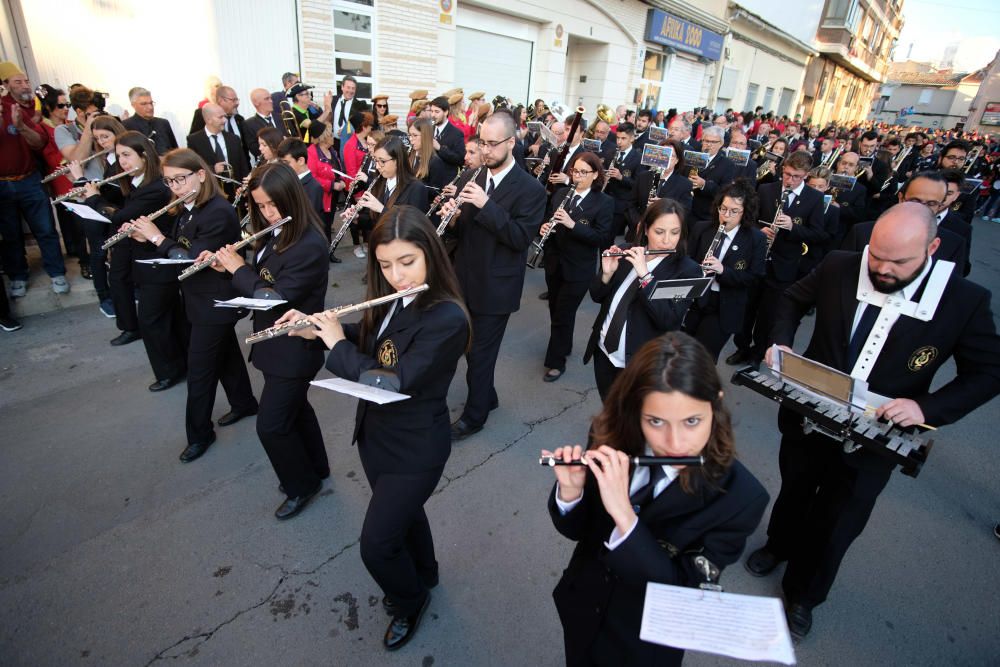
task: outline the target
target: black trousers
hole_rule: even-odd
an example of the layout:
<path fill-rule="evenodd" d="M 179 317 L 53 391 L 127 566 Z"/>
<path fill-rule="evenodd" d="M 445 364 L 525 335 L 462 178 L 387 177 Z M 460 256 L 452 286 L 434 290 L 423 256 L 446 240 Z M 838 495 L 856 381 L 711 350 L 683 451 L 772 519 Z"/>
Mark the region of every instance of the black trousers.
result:
<path fill-rule="evenodd" d="M 595 379 L 597 387 L 602 403 L 606 398 L 614 381 L 624 369 L 616 367 L 604 352 L 598 347 L 595 351 L 593 357 Z"/>
<path fill-rule="evenodd" d="M 713 358 L 717 362 L 720 354 L 729 339 L 730 333 L 723 330 L 719 314 L 719 292 L 709 291 L 705 296 L 695 301 L 686 313 L 683 330 L 703 344 Z"/>
<path fill-rule="evenodd" d="M 777 305 L 783 293 L 792 283 L 778 282 L 769 276 L 761 285 L 750 292 L 742 331 L 735 336 L 735 343 L 740 350 L 748 351 L 756 361 L 762 360 L 771 341 L 771 330 L 774 324 Z"/>
<path fill-rule="evenodd" d="M 329 465 L 322 434 L 315 412 L 308 401 L 307 394 L 311 378 L 288 378 L 265 374 L 256 424 L 257 432 L 279 481 L 288 497 L 299 497 L 314 491 L 323 479 L 329 476 Z"/>
<path fill-rule="evenodd" d="M 468 395 L 461 419 L 473 427 L 480 426 L 485 423 L 491 408 L 498 404 L 498 397 L 494 384 L 495 367 L 503 337 L 509 318 L 509 314 L 497 315 L 487 315 L 471 313 L 472 340 L 470 349 L 466 356 L 467 362 L 466 378 L 468 390 Z"/>
<path fill-rule="evenodd" d="M 425 471 L 410 473 L 395 473 L 381 472 L 369 462 L 366 456 L 366 449 L 371 446 L 362 436 L 358 443 L 362 464 L 373 493 L 363 523 L 360 545 L 360 553 L 367 570 L 392 603 L 398 606 L 403 615 L 413 615 L 421 606 L 429 589 L 438 580 L 438 568 L 430 526 L 423 506 L 433 492 L 443 472 L 443 466 Z"/>
<path fill-rule="evenodd" d="M 110 251 L 110 268 L 108 274 L 109 289 L 115 310 L 117 328 L 122 331 L 130 331 L 134 332 L 139 330 L 139 324 L 135 302 L 135 284 L 132 278 L 132 249 L 129 241 L 125 240 L 113 246 Z"/>
<path fill-rule="evenodd" d="M 107 238 L 110 225 L 98 221 L 82 219 L 82 225 L 89 248 L 89 264 L 92 275 L 94 287 L 100 301 L 102 301 L 111 297 L 109 286 L 108 269 L 106 263 L 107 251 L 100 249 Z M 131 313 L 135 311 L 134 302 Z"/>
<path fill-rule="evenodd" d="M 89 260 L 88 239 L 84 234 L 83 219 L 61 206 L 55 205 L 56 215 L 63 240 L 66 254 L 78 258 L 82 265 Z M 97 223 L 106 226 L 106 223 Z"/>
<path fill-rule="evenodd" d="M 186 318 L 182 297 L 177 283 L 148 283 L 139 286 L 138 325 L 152 369 L 157 380 L 162 380 L 181 377 L 185 374 L 187 352 L 190 335 L 190 325 Z"/>
<path fill-rule="evenodd" d="M 221 324 L 192 324 L 187 365 L 188 369 L 187 382 L 188 391 L 186 407 L 186 431 L 188 443 L 207 443 L 214 433 L 211 417 L 220 380 L 233 412 L 253 413 L 259 405 L 253 395 L 249 377 L 234 330 L 235 323 Z"/>
<path fill-rule="evenodd" d="M 577 311 L 588 289 L 590 280 L 566 280 L 561 265 L 557 262 L 552 262 L 551 266 L 546 264 L 545 277 L 548 293 L 548 304 L 550 316 L 550 336 L 544 362 L 545 367 L 565 371 L 567 357 L 571 354 Z"/>
<path fill-rule="evenodd" d="M 783 436 L 779 452 L 779 466 L 782 484 L 769 521 L 767 548 L 779 557 L 789 559 L 782 585 L 787 600 L 814 606 L 825 601 L 847 550 L 864 529 L 879 495 L 889 481 L 893 466 L 861 451 L 844 455 L 841 444 L 823 435 L 798 433 Z M 850 457 L 867 457 L 863 465 L 849 465 Z"/>
<path fill-rule="evenodd" d="M 10 305 L 5 284 L 2 277 L 0 277 L 0 317 L 10 317 Z M 0 241 L 1 244 L 4 241 Z"/>

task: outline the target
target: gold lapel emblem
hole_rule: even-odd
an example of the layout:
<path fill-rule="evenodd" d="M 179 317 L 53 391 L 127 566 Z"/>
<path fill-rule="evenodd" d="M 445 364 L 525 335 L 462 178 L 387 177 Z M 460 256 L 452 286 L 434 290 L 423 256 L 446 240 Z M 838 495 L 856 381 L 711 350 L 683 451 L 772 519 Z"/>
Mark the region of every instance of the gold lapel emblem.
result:
<path fill-rule="evenodd" d="M 275 280 L 272 274 L 267 267 L 261 269 L 259 276 L 265 281 L 270 284 L 275 284 Z"/>
<path fill-rule="evenodd" d="M 747 267 L 747 263 L 745 259 L 740 259 L 742 260 L 737 261 L 733 268 L 736 270 L 745 270 Z"/>
<path fill-rule="evenodd" d="M 191 241 L 184 236 L 180 236 L 178 239 L 178 243 L 186 249 L 190 250 L 191 246 Z"/>
<path fill-rule="evenodd" d="M 386 339 L 380 346 L 378 352 L 378 359 L 380 364 L 385 368 L 395 368 L 398 361 L 398 352 L 396 347 L 391 339 Z"/>
<path fill-rule="evenodd" d="M 910 357 L 907 365 L 909 369 L 914 372 L 918 372 L 935 360 L 938 355 L 938 349 L 933 346 L 923 346 L 915 351 Z"/>
<path fill-rule="evenodd" d="M 952 205 L 951 210 L 952 212 L 956 212 L 960 211 L 962 204 L 961 202 L 956 202 L 956 203 Z"/>
<path fill-rule="evenodd" d="M 803 223 L 803 219 L 800 217 L 793 217 L 792 221 L 794 225 L 800 225 Z"/>
<path fill-rule="evenodd" d="M 578 224 L 584 225 L 586 226 L 590 224 L 590 221 L 587 219 L 581 219 L 579 222 L 578 220 Z"/>
<path fill-rule="evenodd" d="M 633 175 L 631 170 L 624 170 L 623 169 L 622 174 L 625 178 L 629 178 Z"/>

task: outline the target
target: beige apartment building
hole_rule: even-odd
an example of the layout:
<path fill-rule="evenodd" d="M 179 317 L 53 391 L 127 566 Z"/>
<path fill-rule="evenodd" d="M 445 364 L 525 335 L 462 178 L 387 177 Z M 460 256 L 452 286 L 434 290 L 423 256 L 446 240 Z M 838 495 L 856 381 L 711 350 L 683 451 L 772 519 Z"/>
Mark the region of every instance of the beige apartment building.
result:
<path fill-rule="evenodd" d="M 975 72 L 955 72 L 951 69 L 936 70 L 925 64 L 908 62 L 893 63 L 886 83 L 881 87 L 881 96 L 872 115 L 875 120 L 909 126 L 948 129 L 966 126 L 970 106 L 977 93 L 985 75 L 985 69 Z"/>

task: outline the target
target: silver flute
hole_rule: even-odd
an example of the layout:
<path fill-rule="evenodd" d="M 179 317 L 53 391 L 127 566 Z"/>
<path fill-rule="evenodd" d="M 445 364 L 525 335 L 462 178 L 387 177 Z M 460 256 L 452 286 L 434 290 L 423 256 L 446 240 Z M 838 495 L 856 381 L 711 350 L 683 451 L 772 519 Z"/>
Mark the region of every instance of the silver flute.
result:
<path fill-rule="evenodd" d="M 233 245 L 233 250 L 239 250 L 245 247 L 257 239 L 268 234 L 291 220 L 292 216 L 287 216 L 280 220 L 260 231 L 245 238 Z M 216 254 L 212 253 L 203 261 L 192 264 L 182 271 L 178 276 L 178 280 L 182 281 L 194 274 L 212 265 L 216 259 Z"/>
<path fill-rule="evenodd" d="M 652 466 L 673 465 L 700 466 L 704 464 L 704 457 L 700 456 L 694 456 L 686 457 L 682 456 L 674 457 L 640 456 L 633 456 L 629 458 L 630 463 L 637 466 Z M 589 465 L 578 459 L 567 461 L 556 459 L 553 455 L 539 458 L 539 464 L 543 466 L 553 467 L 560 466 L 585 466 Z"/>
<path fill-rule="evenodd" d="M 428 284 L 422 284 L 415 287 L 388 295 L 355 304 L 340 306 L 322 312 L 339 317 L 382 305 L 405 297 L 412 296 L 429 289 Z M 298 320 L 287 322 L 264 329 L 249 336 L 244 340 L 248 344 L 252 344 L 287 334 L 293 331 L 304 329 L 314 326 L 306 317 Z"/>
<path fill-rule="evenodd" d="M 198 190 L 193 190 L 181 196 L 146 217 L 151 221 L 155 220 L 177 205 L 187 202 L 198 194 Z M 102 250 L 106 250 L 126 238 L 128 238 L 135 229 L 135 223 L 129 223 L 124 229 L 109 237 L 101 247 Z"/>
<path fill-rule="evenodd" d="M 646 249 L 643 254 L 646 256 L 655 256 L 676 254 L 676 250 L 672 249 L 668 250 L 654 250 Z M 608 250 L 601 253 L 601 257 L 624 257 L 627 253 L 623 251 L 612 251 Z"/>
<path fill-rule="evenodd" d="M 97 187 L 113 182 L 126 176 L 130 176 L 139 171 L 139 167 L 114 175 L 98 181 L 93 181 L 91 184 Z M 53 204 L 57 204 L 68 199 L 75 198 L 85 193 L 85 186 L 80 186 L 74 188 L 52 200 Z"/>
<path fill-rule="evenodd" d="M 64 175 L 70 171 L 71 165 L 68 163 L 61 166 L 54 171 L 43 178 L 41 182 L 44 184 Z M 95 153 L 78 161 L 81 166 L 91 160 L 107 154 L 113 150 L 112 148 L 108 148 Z"/>

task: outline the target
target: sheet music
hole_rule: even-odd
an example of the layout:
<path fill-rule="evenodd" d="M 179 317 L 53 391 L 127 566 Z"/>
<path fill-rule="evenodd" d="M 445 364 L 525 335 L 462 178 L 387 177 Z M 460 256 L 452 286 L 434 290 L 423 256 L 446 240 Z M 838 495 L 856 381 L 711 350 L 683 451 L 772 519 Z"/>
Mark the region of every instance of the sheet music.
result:
<path fill-rule="evenodd" d="M 331 378 L 312 382 L 309 384 L 373 402 L 381 405 L 408 399 L 411 396 L 351 381 L 341 378 Z"/>
<path fill-rule="evenodd" d="M 190 264 L 194 263 L 195 259 L 181 259 L 164 258 L 158 259 L 135 260 L 135 262 L 150 265 L 169 265 Z"/>
<path fill-rule="evenodd" d="M 258 310 L 263 311 L 268 310 L 278 305 L 288 302 L 284 300 L 270 299 L 257 299 L 242 297 L 238 297 L 225 301 L 215 300 L 215 307 L 232 308 L 247 308 L 251 310 Z"/>
<path fill-rule="evenodd" d="M 64 201 L 61 204 L 75 214 L 82 218 L 107 223 L 112 221 L 87 205 Z"/>
<path fill-rule="evenodd" d="M 669 298 L 677 299 L 690 298 L 698 298 L 704 295 L 713 280 L 713 277 L 705 277 L 701 278 L 684 278 L 669 280 L 662 280 L 657 282 L 651 298 L 655 300 Z"/>
<path fill-rule="evenodd" d="M 742 595 L 652 583 L 647 583 L 640 634 L 642 640 L 683 649 L 700 651 L 747 660 L 768 660 L 790 665 L 796 662 L 790 636 L 780 600 L 776 598 Z"/>

